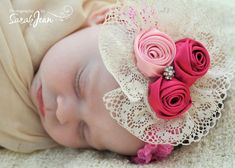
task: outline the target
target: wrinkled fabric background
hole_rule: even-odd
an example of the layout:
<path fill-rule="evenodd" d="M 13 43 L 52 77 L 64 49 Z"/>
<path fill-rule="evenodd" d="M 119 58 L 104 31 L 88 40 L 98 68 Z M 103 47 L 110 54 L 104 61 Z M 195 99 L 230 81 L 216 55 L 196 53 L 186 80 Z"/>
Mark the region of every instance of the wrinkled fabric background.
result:
<path fill-rule="evenodd" d="M 87 168 L 91 167 L 100 168 L 114 168 L 118 167 L 127 168 L 138 167 L 149 168 L 153 168 L 157 167 L 162 168 L 201 168 L 199 167 L 208 168 L 231 168 L 235 167 L 235 81 L 234 79 L 227 98 L 225 102 L 225 107 L 221 118 L 218 122 L 215 128 L 211 130 L 209 134 L 198 143 L 194 143 L 189 146 L 184 146 L 176 150 L 168 159 L 164 161 L 143 166 L 130 164 L 126 157 L 109 152 L 99 152 L 92 150 L 78 150 L 60 147 L 36 152 L 29 154 L 16 153 L 3 149 L 0 150 L 0 168 L 55 168 Z M 235 18 L 235 0 L 226 0 L 226 1 L 215 4 L 215 8 L 219 11 L 218 15 L 226 13 L 226 17 L 231 15 L 231 18 Z M 225 20 L 226 24 L 225 30 L 231 33 L 231 38 L 235 38 L 234 34 L 235 26 L 234 19 Z M 206 0 L 210 3 L 217 3 L 213 0 Z M 235 56 L 235 46 L 232 52 Z"/>

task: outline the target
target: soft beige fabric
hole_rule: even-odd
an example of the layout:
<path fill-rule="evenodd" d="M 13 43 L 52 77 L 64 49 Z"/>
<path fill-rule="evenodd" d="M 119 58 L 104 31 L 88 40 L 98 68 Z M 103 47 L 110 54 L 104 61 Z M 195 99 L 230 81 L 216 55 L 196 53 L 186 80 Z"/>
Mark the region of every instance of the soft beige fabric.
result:
<path fill-rule="evenodd" d="M 177 150 L 166 160 L 160 163 L 156 163 L 144 166 L 138 166 L 130 164 L 126 158 L 116 154 L 108 152 L 98 152 L 91 150 L 78 150 L 60 147 L 39 151 L 29 154 L 23 154 L 12 152 L 8 150 L 0 150 L 0 168 L 138 168 L 204 168 L 235 168 L 235 80 L 233 83 L 228 99 L 226 99 L 225 108 L 222 117 L 218 122 L 215 128 L 211 130 L 207 137 L 203 138 L 199 143 L 194 143 L 189 146 L 185 146 Z M 211 5 L 216 4 L 216 0 L 207 0 L 211 6 L 216 6 L 215 10 L 218 10 L 218 16 L 222 15 L 226 12 L 228 15 L 224 19 L 227 24 L 226 25 L 224 31 L 231 33 L 231 38 L 235 38 L 234 33 L 235 21 L 234 23 L 235 7 L 231 7 L 235 0 L 226 0 L 222 2 L 229 4 L 225 6 L 219 3 L 218 5 Z M 234 56 L 235 50 L 235 46 L 231 52 Z M 2 95 L 2 89 L 0 93 Z"/>
<path fill-rule="evenodd" d="M 43 129 L 40 123 L 40 119 L 36 111 L 36 107 L 33 105 L 29 95 L 29 91 L 34 73 L 37 69 L 45 53 L 55 42 L 69 34 L 83 27 L 86 22 L 87 17 L 94 11 L 102 7 L 110 5 L 113 0 L 50 0 L 46 1 L 36 0 L 17 0 L 13 1 L 7 0 L 1 0 L 0 3 L 0 145 L 11 150 L 21 152 L 31 152 L 40 149 L 44 149 L 56 146 L 58 145 L 53 141 L 49 137 Z M 9 10 L 27 10 L 25 9 L 35 10 L 42 9 L 46 11 L 53 11 L 58 13 L 66 5 L 70 5 L 73 9 L 73 14 L 69 19 L 62 21 L 55 22 L 52 24 L 39 24 L 35 27 L 29 26 L 29 24 L 9 24 Z M 25 18 L 29 17 L 30 13 L 26 13 Z"/>

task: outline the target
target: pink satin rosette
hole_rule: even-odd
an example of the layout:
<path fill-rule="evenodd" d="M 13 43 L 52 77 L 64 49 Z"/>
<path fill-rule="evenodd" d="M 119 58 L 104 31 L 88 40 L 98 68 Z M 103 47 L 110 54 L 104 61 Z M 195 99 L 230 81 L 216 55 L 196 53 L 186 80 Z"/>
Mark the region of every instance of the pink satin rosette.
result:
<path fill-rule="evenodd" d="M 209 54 L 206 48 L 200 43 L 194 40 L 189 38 L 185 38 L 176 42 L 176 50 L 177 48 L 176 56 L 174 61 L 174 65 L 175 73 L 176 78 L 185 83 L 185 84 L 190 87 L 193 83 L 194 84 L 196 80 L 200 78 L 207 73 L 208 70 L 210 65 L 210 59 Z"/>
<path fill-rule="evenodd" d="M 159 118 L 167 120 L 176 118 L 185 113 L 191 107 L 192 103 L 191 97 L 190 95 L 190 91 L 187 85 L 180 81 L 175 78 L 171 80 L 167 80 L 162 77 L 161 77 L 153 83 L 150 83 L 148 89 L 149 93 L 148 97 L 148 101 L 153 110 Z"/>
<path fill-rule="evenodd" d="M 161 76 L 163 72 L 165 67 L 171 65 L 175 57 L 176 51 L 176 47 L 174 41 L 166 34 L 162 32 L 161 32 L 155 28 L 151 28 L 151 29 L 140 32 L 135 39 L 134 46 L 134 60 L 139 71 L 145 76 L 150 78 L 151 77 L 157 77 Z"/>

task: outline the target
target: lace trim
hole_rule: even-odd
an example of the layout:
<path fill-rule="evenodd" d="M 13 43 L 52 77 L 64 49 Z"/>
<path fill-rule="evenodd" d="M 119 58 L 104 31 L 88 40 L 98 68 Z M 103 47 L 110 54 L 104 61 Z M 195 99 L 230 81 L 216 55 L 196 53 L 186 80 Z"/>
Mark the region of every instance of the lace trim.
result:
<path fill-rule="evenodd" d="M 137 0 L 135 1 L 130 0 L 118 1 L 117 5 L 112 8 L 106 18 L 105 23 L 101 31 L 99 45 L 102 57 L 107 69 L 114 77 L 121 87 L 104 94 L 103 100 L 112 117 L 123 127 L 140 139 L 148 143 L 156 144 L 168 144 L 177 145 L 182 144 L 187 145 L 193 142 L 197 142 L 204 136 L 208 134 L 209 130 L 215 126 L 216 122 L 221 116 L 221 112 L 224 107 L 223 101 L 226 99 L 228 91 L 231 85 L 231 81 L 235 72 L 235 56 L 227 52 L 232 50 L 232 45 L 229 45 L 228 37 L 222 30 L 222 21 L 213 17 L 214 9 L 196 2 L 161 0 Z M 133 48 L 133 42 L 136 35 L 142 30 L 154 26 L 169 35 L 176 41 L 185 37 L 189 37 L 201 42 L 209 51 L 211 58 L 211 66 L 207 74 L 199 80 L 190 88 L 193 104 L 189 111 L 179 118 L 167 121 L 157 118 L 149 106 L 147 99 L 147 81 L 137 69 L 132 60 Z"/>

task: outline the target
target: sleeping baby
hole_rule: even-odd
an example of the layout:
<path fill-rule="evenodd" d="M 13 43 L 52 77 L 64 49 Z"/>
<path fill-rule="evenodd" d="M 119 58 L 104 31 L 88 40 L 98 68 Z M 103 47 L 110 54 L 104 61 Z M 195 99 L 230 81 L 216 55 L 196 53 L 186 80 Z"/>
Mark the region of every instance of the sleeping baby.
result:
<path fill-rule="evenodd" d="M 175 12 L 184 15 L 184 10 L 179 11 L 173 7 L 166 10 L 164 2 L 153 0 L 134 0 L 118 1 L 88 1 L 82 0 L 74 2 L 80 5 L 71 20 L 57 25 L 45 27 L 46 25 L 30 30 L 21 25 L 20 27 L 7 24 L 1 16 L 0 24 L 2 29 L 0 39 L 0 58 L 1 64 L 0 68 L 1 92 L 0 112 L 1 116 L 0 129 L 0 145 L 14 151 L 27 153 L 60 145 L 77 149 L 93 149 L 101 151 L 107 150 L 124 155 L 132 156 L 132 161 L 141 164 L 164 159 L 173 151 L 174 147 L 192 144 L 208 134 L 209 130 L 214 127 L 218 118 L 220 118 L 226 93 L 234 72 L 232 58 L 227 55 L 225 51 L 219 55 L 217 53 L 218 45 L 224 50 L 214 37 L 218 36 L 205 27 L 197 25 L 200 19 L 196 19 L 194 24 L 184 26 L 181 17 L 175 17 L 174 23 L 170 17 Z M 204 17 L 195 12 L 198 17 Z M 12 39 L 12 43 L 6 43 Z M 18 39 L 14 40 L 13 35 Z M 79 16 L 81 20 L 76 20 Z M 185 23 L 189 22 L 185 18 Z"/>
<path fill-rule="evenodd" d="M 43 126 L 50 136 L 57 142 L 65 146 L 76 148 L 93 148 L 101 150 L 109 150 L 124 154 L 134 154 L 144 143 L 116 123 L 110 116 L 102 100 L 102 96 L 107 92 L 117 88 L 119 85 L 105 67 L 99 52 L 98 45 L 98 37 L 101 26 L 93 26 L 79 31 L 63 39 L 57 43 L 47 52 L 40 65 L 39 69 L 34 78 L 32 83 L 31 90 L 32 99 L 37 107 Z"/>

